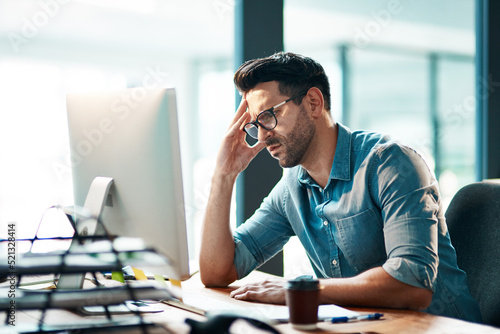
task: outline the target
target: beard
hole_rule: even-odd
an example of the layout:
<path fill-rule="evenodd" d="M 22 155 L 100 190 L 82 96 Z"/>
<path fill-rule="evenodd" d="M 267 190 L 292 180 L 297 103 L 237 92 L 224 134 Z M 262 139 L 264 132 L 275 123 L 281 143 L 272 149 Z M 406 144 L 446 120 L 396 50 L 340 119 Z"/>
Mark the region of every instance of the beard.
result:
<path fill-rule="evenodd" d="M 266 142 L 266 146 L 270 146 L 280 144 L 282 149 L 280 153 L 280 157 L 276 157 L 278 160 L 281 167 L 286 168 L 294 167 L 298 165 L 302 162 L 316 131 L 313 121 L 308 116 L 306 111 L 303 107 L 299 107 L 299 116 L 296 121 L 294 126 L 287 137 L 282 136 L 269 138 Z"/>

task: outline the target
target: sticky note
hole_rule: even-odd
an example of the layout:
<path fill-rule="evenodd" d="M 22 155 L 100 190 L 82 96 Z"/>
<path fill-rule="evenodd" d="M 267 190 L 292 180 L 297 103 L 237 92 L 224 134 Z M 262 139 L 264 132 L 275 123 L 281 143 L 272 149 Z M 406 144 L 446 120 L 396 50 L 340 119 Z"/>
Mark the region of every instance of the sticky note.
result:
<path fill-rule="evenodd" d="M 163 276 L 156 274 L 154 274 L 154 278 L 156 281 L 157 282 L 163 286 L 167 286 L 167 284 Z"/>
<path fill-rule="evenodd" d="M 143 271 L 139 269 L 131 267 L 134 273 L 136 280 L 146 280 L 148 279 Z"/>
<path fill-rule="evenodd" d="M 120 282 L 123 283 L 125 282 L 123 272 L 121 271 L 113 271 L 111 276 L 112 280 L 115 280 Z"/>
<path fill-rule="evenodd" d="M 170 283 L 171 281 L 172 287 L 173 287 L 181 289 L 182 288 L 181 285 L 181 281 L 179 280 L 169 279 Z M 182 301 L 182 298 L 179 299 Z"/>
<path fill-rule="evenodd" d="M 179 280 L 170 279 L 171 284 L 176 287 L 181 288 L 182 288 L 181 285 L 181 281 Z"/>

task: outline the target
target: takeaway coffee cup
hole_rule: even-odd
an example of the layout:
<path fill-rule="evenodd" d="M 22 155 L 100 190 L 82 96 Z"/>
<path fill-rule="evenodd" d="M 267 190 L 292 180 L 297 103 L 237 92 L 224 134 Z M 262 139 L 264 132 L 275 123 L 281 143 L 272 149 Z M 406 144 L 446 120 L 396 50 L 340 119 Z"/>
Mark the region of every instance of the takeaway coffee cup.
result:
<path fill-rule="evenodd" d="M 298 277 L 298 278 L 287 281 L 286 288 L 286 300 L 289 310 L 290 322 L 295 329 L 302 330 L 314 330 L 317 326 L 320 286 L 318 280 L 310 277 Z"/>

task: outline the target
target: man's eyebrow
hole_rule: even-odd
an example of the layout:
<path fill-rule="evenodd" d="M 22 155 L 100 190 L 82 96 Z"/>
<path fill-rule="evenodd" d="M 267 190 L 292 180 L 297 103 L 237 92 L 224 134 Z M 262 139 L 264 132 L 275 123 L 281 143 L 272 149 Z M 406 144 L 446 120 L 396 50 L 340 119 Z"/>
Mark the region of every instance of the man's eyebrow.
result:
<path fill-rule="evenodd" d="M 259 113 L 260 115 L 260 111 L 255 114 L 255 115 L 251 112 L 249 107 L 247 107 L 247 111 L 250 115 L 252 119 L 252 121 L 255 121 L 258 115 Z"/>

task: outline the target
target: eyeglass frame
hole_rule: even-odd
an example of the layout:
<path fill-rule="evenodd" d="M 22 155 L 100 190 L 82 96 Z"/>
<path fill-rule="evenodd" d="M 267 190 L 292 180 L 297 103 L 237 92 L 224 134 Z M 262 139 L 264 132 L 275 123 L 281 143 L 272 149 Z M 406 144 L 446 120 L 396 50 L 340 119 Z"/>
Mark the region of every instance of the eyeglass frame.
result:
<path fill-rule="evenodd" d="M 264 110 L 258 114 L 255 121 L 249 122 L 244 125 L 243 130 L 243 131 L 251 137 L 255 139 L 259 138 L 255 137 L 247 131 L 247 126 L 251 125 L 251 126 L 255 127 L 258 131 L 259 126 L 268 131 L 272 130 L 277 127 L 278 122 L 277 118 L 275 114 L 274 109 L 275 109 L 282 106 L 288 102 L 293 100 L 303 95 L 307 94 L 307 90 L 303 92 L 290 98 L 268 109 Z M 274 117 L 275 121 L 275 125 L 271 128 L 269 128 L 265 126 L 261 123 L 259 121 L 259 117 L 266 112 L 268 112 Z"/>

